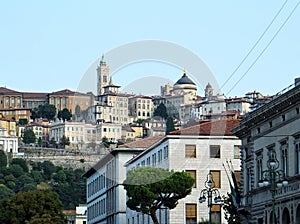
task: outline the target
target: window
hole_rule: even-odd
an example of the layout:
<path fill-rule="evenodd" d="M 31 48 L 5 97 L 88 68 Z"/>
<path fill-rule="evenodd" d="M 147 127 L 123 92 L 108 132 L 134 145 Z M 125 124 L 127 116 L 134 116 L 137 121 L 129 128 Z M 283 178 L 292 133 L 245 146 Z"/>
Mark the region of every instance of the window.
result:
<path fill-rule="evenodd" d="M 213 223 L 221 223 L 221 205 L 217 204 L 213 204 L 211 208 L 211 218 Z"/>
<path fill-rule="evenodd" d="M 186 215 L 185 213 L 186 219 L 186 224 L 196 224 L 197 220 L 197 204 L 186 204 Z"/>
<path fill-rule="evenodd" d="M 217 188 L 221 188 L 221 174 L 219 170 L 212 170 L 211 172 L 210 170 L 214 184 L 214 187 Z"/>
<path fill-rule="evenodd" d="M 152 165 L 155 166 L 156 164 L 156 153 L 152 155 Z"/>
<path fill-rule="evenodd" d="M 262 173 L 263 175 L 262 166 L 262 157 L 258 157 L 257 162 L 257 182 L 258 182 L 262 180 L 263 180 L 263 178 Z"/>
<path fill-rule="evenodd" d="M 162 149 L 158 151 L 158 162 L 160 163 L 162 160 Z"/>
<path fill-rule="evenodd" d="M 295 160 L 296 158 L 296 174 L 300 174 L 300 142 L 298 138 L 295 144 L 296 156 Z"/>
<path fill-rule="evenodd" d="M 259 126 L 257 129 L 257 134 L 260 134 L 261 131 Z"/>
<path fill-rule="evenodd" d="M 239 145 L 235 145 L 234 148 L 234 159 L 240 159 L 240 146 Z"/>
<path fill-rule="evenodd" d="M 193 188 L 196 188 L 196 179 L 197 181 L 196 174 L 196 170 L 186 170 L 186 174 L 187 173 L 192 177 L 194 178 L 195 182 L 193 186 Z"/>
<path fill-rule="evenodd" d="M 164 159 L 168 158 L 168 146 L 165 146 L 164 149 Z"/>
<path fill-rule="evenodd" d="M 300 112 L 299 111 L 299 107 L 297 107 L 296 110 L 296 114 L 299 114 Z"/>
<path fill-rule="evenodd" d="M 210 158 L 220 158 L 220 145 L 210 145 Z"/>
<path fill-rule="evenodd" d="M 288 146 L 287 141 L 283 141 L 282 143 L 281 141 L 281 147 L 280 145 L 281 151 L 281 163 L 282 169 L 284 173 L 285 176 L 288 176 Z"/>
<path fill-rule="evenodd" d="M 269 127 L 272 128 L 273 126 L 272 121 L 269 122 Z"/>
<path fill-rule="evenodd" d="M 148 157 L 146 161 L 146 165 L 149 166 L 150 164 L 150 157 Z"/>
<path fill-rule="evenodd" d="M 286 120 L 285 115 L 280 116 L 282 117 L 282 121 L 284 122 Z"/>
<path fill-rule="evenodd" d="M 196 158 L 196 145 L 185 145 L 185 157 L 188 158 Z"/>

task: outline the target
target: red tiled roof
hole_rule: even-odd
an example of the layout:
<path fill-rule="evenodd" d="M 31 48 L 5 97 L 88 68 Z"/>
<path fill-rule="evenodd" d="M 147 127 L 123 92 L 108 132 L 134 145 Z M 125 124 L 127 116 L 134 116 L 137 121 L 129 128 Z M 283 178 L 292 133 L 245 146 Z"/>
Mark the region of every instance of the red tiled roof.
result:
<path fill-rule="evenodd" d="M 164 137 L 164 135 L 157 135 L 159 136 L 154 136 L 150 137 L 135 141 L 129 143 L 125 143 L 125 144 L 119 146 L 119 148 L 147 148 L 154 144 L 154 143 L 158 141 Z"/>
<path fill-rule="evenodd" d="M 46 99 L 48 94 L 49 93 L 45 93 L 29 92 L 23 92 L 23 99 L 27 99 L 38 98 Z"/>
<path fill-rule="evenodd" d="M 0 87 L 0 94 L 10 94 L 17 95 L 21 94 L 21 93 L 14 90 L 9 89 L 5 87 Z"/>
<path fill-rule="evenodd" d="M 77 93 L 73 91 L 68 89 L 63 89 L 65 90 L 62 90 L 50 93 L 49 95 L 74 95 Z"/>
<path fill-rule="evenodd" d="M 170 135 L 213 135 L 217 136 L 222 135 L 233 135 L 231 131 L 234 128 L 239 125 L 240 121 L 241 120 L 229 119 L 225 119 L 223 120 L 214 120 L 196 125 L 171 132 Z"/>

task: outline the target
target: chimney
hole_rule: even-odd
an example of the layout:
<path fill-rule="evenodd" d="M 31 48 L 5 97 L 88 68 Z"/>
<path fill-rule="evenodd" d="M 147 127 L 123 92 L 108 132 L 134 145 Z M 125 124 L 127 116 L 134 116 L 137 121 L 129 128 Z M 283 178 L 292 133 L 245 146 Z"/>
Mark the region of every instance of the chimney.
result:
<path fill-rule="evenodd" d="M 295 78 L 295 87 L 300 85 L 300 78 L 298 77 L 299 78 Z"/>

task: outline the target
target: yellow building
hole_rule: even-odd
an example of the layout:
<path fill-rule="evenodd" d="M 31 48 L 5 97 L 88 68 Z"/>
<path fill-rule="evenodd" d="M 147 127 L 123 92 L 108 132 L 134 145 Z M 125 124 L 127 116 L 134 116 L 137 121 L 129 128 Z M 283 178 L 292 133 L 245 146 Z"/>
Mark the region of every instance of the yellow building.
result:
<path fill-rule="evenodd" d="M 18 108 L 21 108 L 22 106 L 22 93 L 20 92 L 15 91 L 4 87 L 0 87 L 0 109 Z"/>
<path fill-rule="evenodd" d="M 75 113 L 76 107 L 80 107 L 80 111 L 85 110 L 89 107 L 93 105 L 94 101 L 94 96 L 91 94 L 86 94 L 72 91 L 68 89 L 50 93 L 49 96 L 49 104 L 51 104 L 55 106 L 57 110 L 57 111 L 62 110 L 66 108 L 73 114 Z"/>
<path fill-rule="evenodd" d="M 16 122 L 12 120 L 4 118 L 0 115 L 0 150 L 2 150 L 8 153 L 16 154 L 18 151 L 18 139 L 16 135 Z"/>
<path fill-rule="evenodd" d="M 4 128 L 3 129 L 7 130 L 8 135 L 12 136 L 16 136 L 16 122 L 13 120 L 1 117 L 3 116 L 1 114 L 0 117 L 0 128 Z"/>

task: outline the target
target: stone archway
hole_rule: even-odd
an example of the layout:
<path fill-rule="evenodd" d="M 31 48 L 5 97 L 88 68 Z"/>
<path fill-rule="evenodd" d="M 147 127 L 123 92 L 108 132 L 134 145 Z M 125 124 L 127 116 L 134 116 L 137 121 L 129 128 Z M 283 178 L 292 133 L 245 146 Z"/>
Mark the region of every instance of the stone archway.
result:
<path fill-rule="evenodd" d="M 297 207 L 296 211 L 296 215 L 295 224 L 300 224 L 300 203 Z"/>
<path fill-rule="evenodd" d="M 290 221 L 290 217 L 289 210 L 285 207 L 282 214 L 282 224 L 290 224 L 291 222 Z"/>

